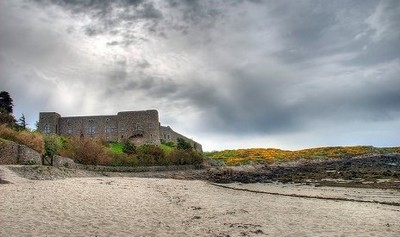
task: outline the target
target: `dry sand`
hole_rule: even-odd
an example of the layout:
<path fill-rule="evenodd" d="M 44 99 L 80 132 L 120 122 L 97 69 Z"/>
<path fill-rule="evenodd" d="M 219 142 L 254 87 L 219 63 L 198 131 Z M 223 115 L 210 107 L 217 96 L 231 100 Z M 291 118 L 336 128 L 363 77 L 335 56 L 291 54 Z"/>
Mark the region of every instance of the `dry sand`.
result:
<path fill-rule="evenodd" d="M 400 195 L 398 190 L 329 188 L 294 185 L 270 184 L 229 184 L 228 187 L 284 194 L 296 194 L 326 197 L 346 197 L 356 201 L 341 201 L 283 196 L 229 189 L 201 181 L 124 177 L 101 177 L 73 178 L 49 181 L 36 181 L 20 178 L 4 166 L 0 170 L 0 176 L 12 184 L 0 184 L 0 236 L 155 236 L 400 236 L 400 206 L 375 203 L 357 202 L 357 200 L 376 200 L 400 203 Z"/>

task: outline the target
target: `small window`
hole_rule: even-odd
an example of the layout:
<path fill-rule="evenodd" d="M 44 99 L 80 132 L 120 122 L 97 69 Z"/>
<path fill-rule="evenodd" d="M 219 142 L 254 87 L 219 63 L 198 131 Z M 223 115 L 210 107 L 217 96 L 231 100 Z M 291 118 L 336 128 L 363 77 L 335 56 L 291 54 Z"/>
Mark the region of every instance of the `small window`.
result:
<path fill-rule="evenodd" d="M 135 126 L 135 130 L 138 131 L 142 130 L 142 128 L 141 123 L 136 123 Z"/>
<path fill-rule="evenodd" d="M 153 126 L 153 124 L 152 123 L 148 123 L 148 128 L 152 128 Z"/>
<path fill-rule="evenodd" d="M 90 128 L 89 126 L 87 130 L 89 135 L 94 135 L 95 133 L 95 127 L 94 126 L 90 126 Z"/>
<path fill-rule="evenodd" d="M 51 132 L 50 125 L 46 123 L 44 127 L 44 132 L 45 134 L 49 134 Z"/>
<path fill-rule="evenodd" d="M 72 128 L 68 128 L 67 133 L 69 135 L 71 135 L 73 131 Z"/>

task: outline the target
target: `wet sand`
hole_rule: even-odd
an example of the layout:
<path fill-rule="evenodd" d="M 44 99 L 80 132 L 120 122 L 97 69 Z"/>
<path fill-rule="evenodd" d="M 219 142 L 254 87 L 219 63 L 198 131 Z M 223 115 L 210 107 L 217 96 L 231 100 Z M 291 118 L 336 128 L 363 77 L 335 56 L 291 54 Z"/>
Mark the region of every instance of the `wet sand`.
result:
<path fill-rule="evenodd" d="M 400 206 L 368 202 L 360 202 L 356 200 L 379 200 L 385 202 L 400 203 L 399 190 L 359 189 L 280 184 L 247 184 L 231 183 L 220 187 L 204 181 L 129 177 L 99 177 L 71 178 L 59 180 L 30 180 L 19 177 L 4 166 L 0 168 L 2 179 L 12 183 L 0 184 L 0 236 L 400 236 Z M 276 194 L 296 194 L 326 197 L 345 197 L 352 200 L 347 201 L 318 198 L 295 197 Z"/>

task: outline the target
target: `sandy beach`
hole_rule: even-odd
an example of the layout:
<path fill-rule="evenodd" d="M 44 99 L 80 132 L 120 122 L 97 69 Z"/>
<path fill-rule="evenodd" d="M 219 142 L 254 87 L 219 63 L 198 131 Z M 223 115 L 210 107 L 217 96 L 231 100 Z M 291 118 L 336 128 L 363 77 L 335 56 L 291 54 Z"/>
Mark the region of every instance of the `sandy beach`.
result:
<path fill-rule="evenodd" d="M 0 236 L 157 236 L 400 236 L 400 205 L 400 192 L 396 190 L 342 188 L 284 184 L 247 184 L 233 183 L 220 187 L 204 181 L 127 177 L 98 177 L 70 178 L 58 180 L 29 180 L 18 176 L 4 166 L 0 168 L 2 179 L 11 183 L 0 184 Z M 308 195 L 315 198 L 284 196 L 288 194 Z M 349 201 L 327 199 L 323 197 L 345 198 Z M 389 202 L 394 205 L 375 203 L 374 201 Z"/>

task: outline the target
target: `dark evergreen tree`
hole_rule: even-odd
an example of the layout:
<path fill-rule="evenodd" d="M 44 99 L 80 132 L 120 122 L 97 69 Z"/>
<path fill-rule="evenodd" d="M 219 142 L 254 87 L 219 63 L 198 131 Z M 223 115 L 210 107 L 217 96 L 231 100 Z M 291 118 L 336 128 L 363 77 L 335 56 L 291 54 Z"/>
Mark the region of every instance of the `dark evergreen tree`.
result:
<path fill-rule="evenodd" d="M 24 114 L 22 114 L 22 115 L 18 121 L 15 125 L 15 129 L 18 130 L 26 130 L 26 126 L 28 125 L 26 122 L 26 120 Z"/>
<path fill-rule="evenodd" d="M 9 93 L 5 91 L 1 91 L 0 94 L 0 108 L 3 109 L 10 114 L 14 113 L 13 112 L 13 101 Z"/>
<path fill-rule="evenodd" d="M 8 92 L 4 91 L 1 91 L 0 94 L 0 124 L 5 124 L 11 127 L 13 127 L 15 124 L 15 119 L 13 115 L 12 116 L 13 108 L 13 101 Z"/>

